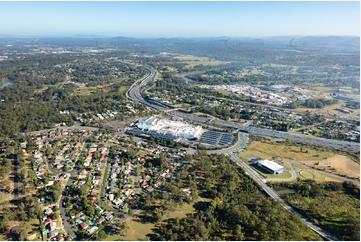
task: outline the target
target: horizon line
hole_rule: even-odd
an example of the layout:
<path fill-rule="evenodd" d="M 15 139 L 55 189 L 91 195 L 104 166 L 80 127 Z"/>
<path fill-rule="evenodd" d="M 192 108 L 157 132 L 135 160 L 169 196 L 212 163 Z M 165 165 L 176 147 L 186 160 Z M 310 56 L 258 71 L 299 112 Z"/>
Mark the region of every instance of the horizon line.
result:
<path fill-rule="evenodd" d="M 122 38 L 145 39 L 175 39 L 173 38 L 181 39 L 195 39 L 218 38 L 259 38 L 282 37 L 356 37 L 360 38 L 360 35 L 353 35 L 321 34 L 295 34 L 275 35 L 253 36 L 249 35 L 239 36 L 229 36 L 225 35 L 215 36 L 190 36 L 186 37 L 176 36 L 166 36 L 168 37 L 160 36 L 147 36 L 137 37 L 133 36 L 113 35 L 104 35 L 90 34 L 68 35 L 24 35 L 4 34 L 0 34 L 0 38 Z"/>

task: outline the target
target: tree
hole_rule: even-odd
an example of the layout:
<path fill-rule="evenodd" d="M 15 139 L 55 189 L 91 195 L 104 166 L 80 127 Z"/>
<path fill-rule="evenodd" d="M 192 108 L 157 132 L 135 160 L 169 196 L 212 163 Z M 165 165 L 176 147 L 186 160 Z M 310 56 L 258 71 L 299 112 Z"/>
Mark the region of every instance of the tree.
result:
<path fill-rule="evenodd" d="M 162 217 L 163 214 L 163 210 L 159 209 L 160 208 L 156 208 L 153 212 L 153 217 L 156 222 L 160 221 Z"/>
<path fill-rule="evenodd" d="M 125 224 L 127 223 L 120 220 L 117 220 L 115 224 L 114 224 L 112 228 L 113 233 L 115 233 L 121 235 L 125 235 L 126 232 L 128 228 L 129 227 Z"/>
<path fill-rule="evenodd" d="M 28 233 L 30 230 L 29 224 L 24 222 L 21 222 L 19 226 L 19 232 L 18 230 L 19 240 L 24 241 L 27 237 Z"/>
<path fill-rule="evenodd" d="M 104 230 L 100 230 L 97 234 L 97 240 L 101 240 L 105 239 L 107 235 L 105 231 Z"/>
<path fill-rule="evenodd" d="M 240 241 L 245 239 L 245 238 L 242 227 L 241 225 L 237 225 L 235 231 L 235 240 Z"/>
<path fill-rule="evenodd" d="M 0 220 L 0 232 L 4 233 L 4 232 L 8 231 L 9 225 L 8 227 L 8 222 L 9 222 L 8 218 L 3 216 Z"/>
<path fill-rule="evenodd" d="M 128 210 L 128 214 L 129 216 L 133 216 L 134 214 L 134 213 L 133 209 L 129 208 Z"/>
<path fill-rule="evenodd" d="M 60 214 L 58 210 L 57 212 L 54 213 L 54 219 L 56 220 L 60 218 Z"/>

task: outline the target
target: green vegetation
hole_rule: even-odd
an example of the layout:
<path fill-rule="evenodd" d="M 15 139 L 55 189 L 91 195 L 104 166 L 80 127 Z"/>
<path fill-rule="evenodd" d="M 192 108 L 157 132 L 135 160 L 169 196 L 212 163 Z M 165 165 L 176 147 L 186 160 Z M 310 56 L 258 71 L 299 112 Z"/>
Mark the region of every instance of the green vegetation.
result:
<path fill-rule="evenodd" d="M 331 233 L 341 240 L 345 240 L 358 241 L 360 237 L 360 202 L 359 198 L 360 192 L 359 188 L 351 183 L 345 182 L 343 184 L 334 182 L 317 183 L 312 180 L 306 180 L 293 183 L 275 184 L 273 185 L 276 189 L 280 187 L 286 187 L 295 190 L 297 193 L 285 195 L 285 198 L 288 203 L 304 214 L 313 222 Z"/>
<path fill-rule="evenodd" d="M 104 54 L 93 58 L 83 58 L 86 56 L 71 56 L 65 55 L 55 56 L 50 54 L 41 56 L 37 55 L 27 57 L 23 60 L 0 62 L 0 80 L 5 79 L 11 81 L 12 85 L 0 89 L 0 109 L 2 114 L 0 118 L 0 135 L 13 135 L 19 132 L 25 132 L 54 127 L 55 124 L 63 123 L 70 125 L 80 118 L 87 119 L 89 125 L 95 114 L 110 111 L 115 111 L 124 115 L 120 116 L 125 118 L 129 116 L 129 109 L 125 104 L 125 92 L 134 80 L 144 75 L 144 71 L 140 68 L 125 64 L 119 61 L 110 61 Z M 59 111 L 69 110 L 65 115 Z"/>
<path fill-rule="evenodd" d="M 261 193 L 258 187 L 251 178 L 244 174 L 242 170 L 234 165 L 229 159 L 222 155 L 214 155 L 210 156 L 203 153 L 196 153 L 193 157 L 193 166 L 188 168 L 192 176 L 196 178 L 199 190 L 212 201 L 196 204 L 197 212 L 193 214 L 188 214 L 186 218 L 178 219 L 171 219 L 162 224 L 157 226 L 155 239 L 164 240 L 266 240 L 319 240 L 320 238 L 304 224 L 303 224 L 299 218 L 291 214 L 275 201 L 264 197 Z"/>
<path fill-rule="evenodd" d="M 323 108 L 326 106 L 333 105 L 338 103 L 338 100 L 334 99 L 314 98 L 316 99 L 308 99 L 304 102 L 299 101 L 295 101 L 285 107 L 288 107 L 294 109 L 301 107 L 312 108 L 322 109 Z"/>
<path fill-rule="evenodd" d="M 211 59 L 207 57 L 190 56 L 186 55 L 187 56 L 178 56 L 174 58 L 178 60 L 185 64 L 185 68 L 192 68 L 196 66 L 216 66 L 218 65 L 227 63 L 227 62 Z"/>
<path fill-rule="evenodd" d="M 109 236 L 105 239 L 109 241 L 116 240 L 130 241 L 143 240 L 147 240 L 147 234 L 151 234 L 156 225 L 155 223 L 147 222 L 149 223 L 144 223 L 138 218 L 142 215 L 137 213 L 133 218 L 126 220 L 126 225 L 127 227 L 123 235 L 117 234 Z M 193 205 L 199 200 L 189 203 L 185 203 L 176 208 L 172 211 L 168 211 L 162 216 L 161 220 L 158 224 L 166 223 L 166 220 L 179 218 L 179 219 L 187 217 L 185 215 L 195 212 Z"/>
<path fill-rule="evenodd" d="M 21 221 L 20 231 L 17 236 L 16 240 L 24 240 L 30 233 L 37 232 L 40 223 L 39 219 L 42 215 L 42 211 L 40 206 L 36 197 L 28 197 L 23 199 L 17 207 L 2 207 L 0 211 L 0 232 L 5 235 L 10 236 L 9 232 L 10 224 L 14 221 Z"/>

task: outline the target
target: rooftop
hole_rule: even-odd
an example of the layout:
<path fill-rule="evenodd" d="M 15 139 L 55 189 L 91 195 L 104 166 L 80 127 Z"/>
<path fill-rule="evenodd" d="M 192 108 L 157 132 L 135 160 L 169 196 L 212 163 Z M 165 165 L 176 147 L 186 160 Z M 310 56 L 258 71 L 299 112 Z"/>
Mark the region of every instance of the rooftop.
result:
<path fill-rule="evenodd" d="M 280 169 L 283 169 L 284 167 L 278 164 L 273 161 L 269 160 L 261 160 L 257 162 L 262 165 L 263 165 L 263 166 L 268 168 L 274 171 L 276 171 Z"/>

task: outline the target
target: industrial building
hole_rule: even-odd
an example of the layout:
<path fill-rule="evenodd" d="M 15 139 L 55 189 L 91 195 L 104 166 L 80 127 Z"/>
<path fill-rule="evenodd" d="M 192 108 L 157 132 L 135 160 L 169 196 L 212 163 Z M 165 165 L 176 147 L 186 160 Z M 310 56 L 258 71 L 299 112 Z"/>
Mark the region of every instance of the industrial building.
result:
<path fill-rule="evenodd" d="M 273 174 L 279 174 L 284 172 L 284 168 L 283 166 L 278 164 L 273 161 L 269 160 L 261 160 L 257 161 L 258 166 L 262 167 L 264 169 L 269 172 Z"/>
<path fill-rule="evenodd" d="M 156 136 L 168 139 L 173 139 L 182 138 L 191 140 L 200 138 L 204 131 L 202 127 L 193 125 L 183 122 L 178 121 L 174 121 L 167 119 L 159 119 L 155 117 L 147 117 L 141 119 L 133 125 L 139 130 L 136 131 L 146 134 Z"/>

